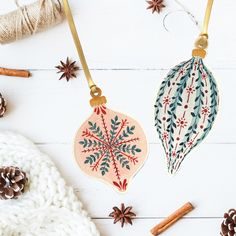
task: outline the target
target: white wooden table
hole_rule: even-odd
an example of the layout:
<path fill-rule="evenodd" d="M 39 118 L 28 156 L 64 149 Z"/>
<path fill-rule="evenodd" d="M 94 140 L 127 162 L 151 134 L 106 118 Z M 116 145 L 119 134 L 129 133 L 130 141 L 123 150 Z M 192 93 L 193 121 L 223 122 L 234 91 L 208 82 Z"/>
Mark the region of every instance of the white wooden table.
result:
<path fill-rule="evenodd" d="M 143 0 L 121 0 L 117 1 L 103 0 L 70 0 L 93 77 L 108 99 L 108 106 L 115 110 L 125 112 L 138 119 L 145 129 L 149 141 L 150 151 L 148 160 L 140 172 L 134 179 L 127 194 L 121 196 L 108 186 L 84 175 L 75 163 L 73 155 L 73 138 L 77 129 L 92 111 L 88 104 L 89 94 L 85 79 L 81 70 L 78 79 L 69 82 L 59 81 L 54 66 L 68 56 L 77 60 L 77 55 L 66 23 L 46 32 L 22 41 L 0 47 L 0 66 L 5 67 L 30 69 L 33 75 L 31 79 L 12 78 L 0 76 L 0 91 L 9 101 L 9 111 L 7 116 L 0 120 L 0 129 L 17 131 L 32 139 L 40 149 L 51 156 L 69 184 L 73 185 L 87 210 L 94 219 L 103 236 L 138 236 L 149 235 L 150 228 L 185 202 L 190 201 L 196 205 L 196 209 L 163 235 L 197 236 L 201 235 L 218 236 L 223 213 L 235 205 L 236 192 L 234 184 L 236 159 L 235 87 L 236 61 L 236 30 L 234 26 L 236 19 L 236 0 L 215 1 L 210 27 L 210 44 L 205 62 L 217 78 L 221 94 L 221 107 L 216 124 L 204 143 L 190 154 L 179 173 L 174 177 L 168 176 L 163 150 L 154 127 L 154 102 L 158 88 L 163 78 L 172 66 L 190 57 L 193 43 L 199 32 L 199 28 L 185 11 L 189 11 L 201 25 L 207 1 L 179 0 L 182 6 L 175 0 L 166 0 L 166 9 L 159 15 L 146 11 L 147 3 Z M 114 205 L 118 205 L 122 202 L 133 207 L 138 217 L 132 227 L 128 226 L 122 230 L 119 225 L 114 225 L 108 215 Z M 0 7 L 0 14 L 14 9 L 13 1 L 1 0 Z M 164 17 L 167 30 L 163 26 Z"/>

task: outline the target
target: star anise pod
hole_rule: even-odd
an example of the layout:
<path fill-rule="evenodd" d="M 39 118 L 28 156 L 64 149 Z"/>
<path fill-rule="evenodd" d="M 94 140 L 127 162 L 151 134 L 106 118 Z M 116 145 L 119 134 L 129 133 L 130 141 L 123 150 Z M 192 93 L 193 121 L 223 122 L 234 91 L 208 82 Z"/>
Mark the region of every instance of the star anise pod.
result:
<path fill-rule="evenodd" d="M 80 70 L 78 69 L 80 68 L 76 65 L 76 61 L 71 62 L 67 56 L 67 58 L 66 63 L 62 61 L 59 62 L 62 64 L 55 67 L 56 68 L 59 70 L 57 73 L 62 73 L 62 74 L 59 80 L 63 79 L 64 77 L 68 81 L 74 77 L 75 79 L 76 77 L 76 71 Z"/>
<path fill-rule="evenodd" d="M 120 221 L 121 223 L 121 227 L 128 223 L 132 225 L 132 218 L 133 220 L 136 216 L 136 214 L 132 212 L 131 213 L 132 208 L 131 206 L 127 207 L 126 207 L 122 202 L 120 210 L 118 207 L 113 207 L 113 212 L 108 215 L 113 218 L 114 218 L 114 224 L 115 224 Z"/>
<path fill-rule="evenodd" d="M 164 9 L 165 5 L 163 4 L 163 0 L 151 0 L 146 2 L 150 5 L 146 8 L 149 9 L 153 10 L 152 11 L 152 13 L 156 12 L 160 13 L 163 7 Z"/>

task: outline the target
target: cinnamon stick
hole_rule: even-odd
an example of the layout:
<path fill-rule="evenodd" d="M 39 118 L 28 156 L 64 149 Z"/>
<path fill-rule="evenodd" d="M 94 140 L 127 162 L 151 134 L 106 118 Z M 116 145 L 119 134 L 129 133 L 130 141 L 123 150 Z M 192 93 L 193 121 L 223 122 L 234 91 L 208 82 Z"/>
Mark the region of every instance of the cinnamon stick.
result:
<path fill-rule="evenodd" d="M 0 75 L 11 76 L 18 77 L 22 77 L 26 78 L 30 77 L 31 74 L 30 73 L 28 70 L 22 70 L 12 69 L 4 68 L 0 67 Z"/>
<path fill-rule="evenodd" d="M 181 218 L 185 215 L 192 211 L 194 209 L 193 205 L 189 202 L 188 202 L 180 208 L 165 219 L 160 223 L 157 225 L 152 229 L 151 228 L 151 233 L 155 236 L 160 235 L 162 233 L 171 226 L 175 223 Z"/>

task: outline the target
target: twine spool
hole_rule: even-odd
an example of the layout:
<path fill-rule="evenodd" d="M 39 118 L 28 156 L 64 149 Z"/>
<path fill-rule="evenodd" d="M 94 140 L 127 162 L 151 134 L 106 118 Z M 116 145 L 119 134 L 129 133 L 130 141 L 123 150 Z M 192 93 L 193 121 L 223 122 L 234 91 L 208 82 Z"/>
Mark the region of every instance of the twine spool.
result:
<path fill-rule="evenodd" d="M 0 16 L 0 44 L 5 44 L 16 41 L 23 38 L 33 35 L 38 32 L 42 32 L 52 26 L 56 25 L 60 23 L 64 20 L 65 16 L 63 6 L 61 0 L 38 0 L 37 2 L 24 6 L 20 6 L 17 0 L 15 0 L 16 6 L 17 4 L 18 9 L 9 13 Z"/>

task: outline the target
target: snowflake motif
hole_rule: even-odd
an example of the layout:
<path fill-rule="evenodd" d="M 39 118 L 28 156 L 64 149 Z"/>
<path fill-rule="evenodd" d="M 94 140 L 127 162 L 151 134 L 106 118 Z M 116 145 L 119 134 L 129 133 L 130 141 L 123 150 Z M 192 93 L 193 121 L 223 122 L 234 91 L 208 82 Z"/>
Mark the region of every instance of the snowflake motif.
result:
<path fill-rule="evenodd" d="M 167 97 L 164 97 L 163 102 L 164 105 L 169 105 L 171 101 L 170 97 L 169 96 L 165 96 Z"/>
<path fill-rule="evenodd" d="M 179 72 L 181 75 L 185 74 L 186 73 L 186 69 L 185 68 L 181 68 Z"/>
<path fill-rule="evenodd" d="M 187 143 L 188 147 L 192 147 L 194 142 L 195 141 L 191 140 Z"/>
<path fill-rule="evenodd" d="M 207 76 L 207 74 L 206 73 L 202 73 L 202 80 L 206 80 Z"/>
<path fill-rule="evenodd" d="M 118 181 L 113 181 L 113 183 L 118 189 L 122 191 L 126 190 L 127 184 L 127 179 L 122 180 L 121 169 L 125 169 L 126 171 L 130 171 L 131 165 L 135 165 L 139 162 L 137 154 L 142 151 L 135 143 L 139 141 L 139 137 L 134 137 L 135 126 L 130 126 L 127 119 L 121 119 L 117 116 L 113 117 L 110 124 L 106 124 L 104 117 L 106 111 L 106 107 L 101 107 L 95 111 L 97 114 L 101 114 L 102 123 L 101 127 L 95 122 L 88 121 L 88 128 L 83 131 L 82 135 L 83 139 L 79 143 L 83 148 L 82 152 L 88 154 L 84 160 L 84 164 L 88 165 L 91 170 L 95 172 L 99 172 L 103 176 L 107 175 L 109 172 L 113 171 Z"/>
<path fill-rule="evenodd" d="M 206 107 L 203 107 L 201 112 L 203 116 L 204 115 L 209 115 L 210 113 L 209 107 L 205 106 Z"/>
<path fill-rule="evenodd" d="M 187 122 L 185 118 L 183 116 L 181 119 L 180 117 L 177 121 L 177 126 L 181 128 L 185 128 L 187 126 Z"/>
<path fill-rule="evenodd" d="M 164 132 L 162 136 L 163 140 L 167 140 L 169 137 L 168 133 L 166 132 Z"/>
<path fill-rule="evenodd" d="M 193 94 L 195 91 L 194 87 L 192 86 L 188 86 L 186 90 L 188 94 Z"/>

